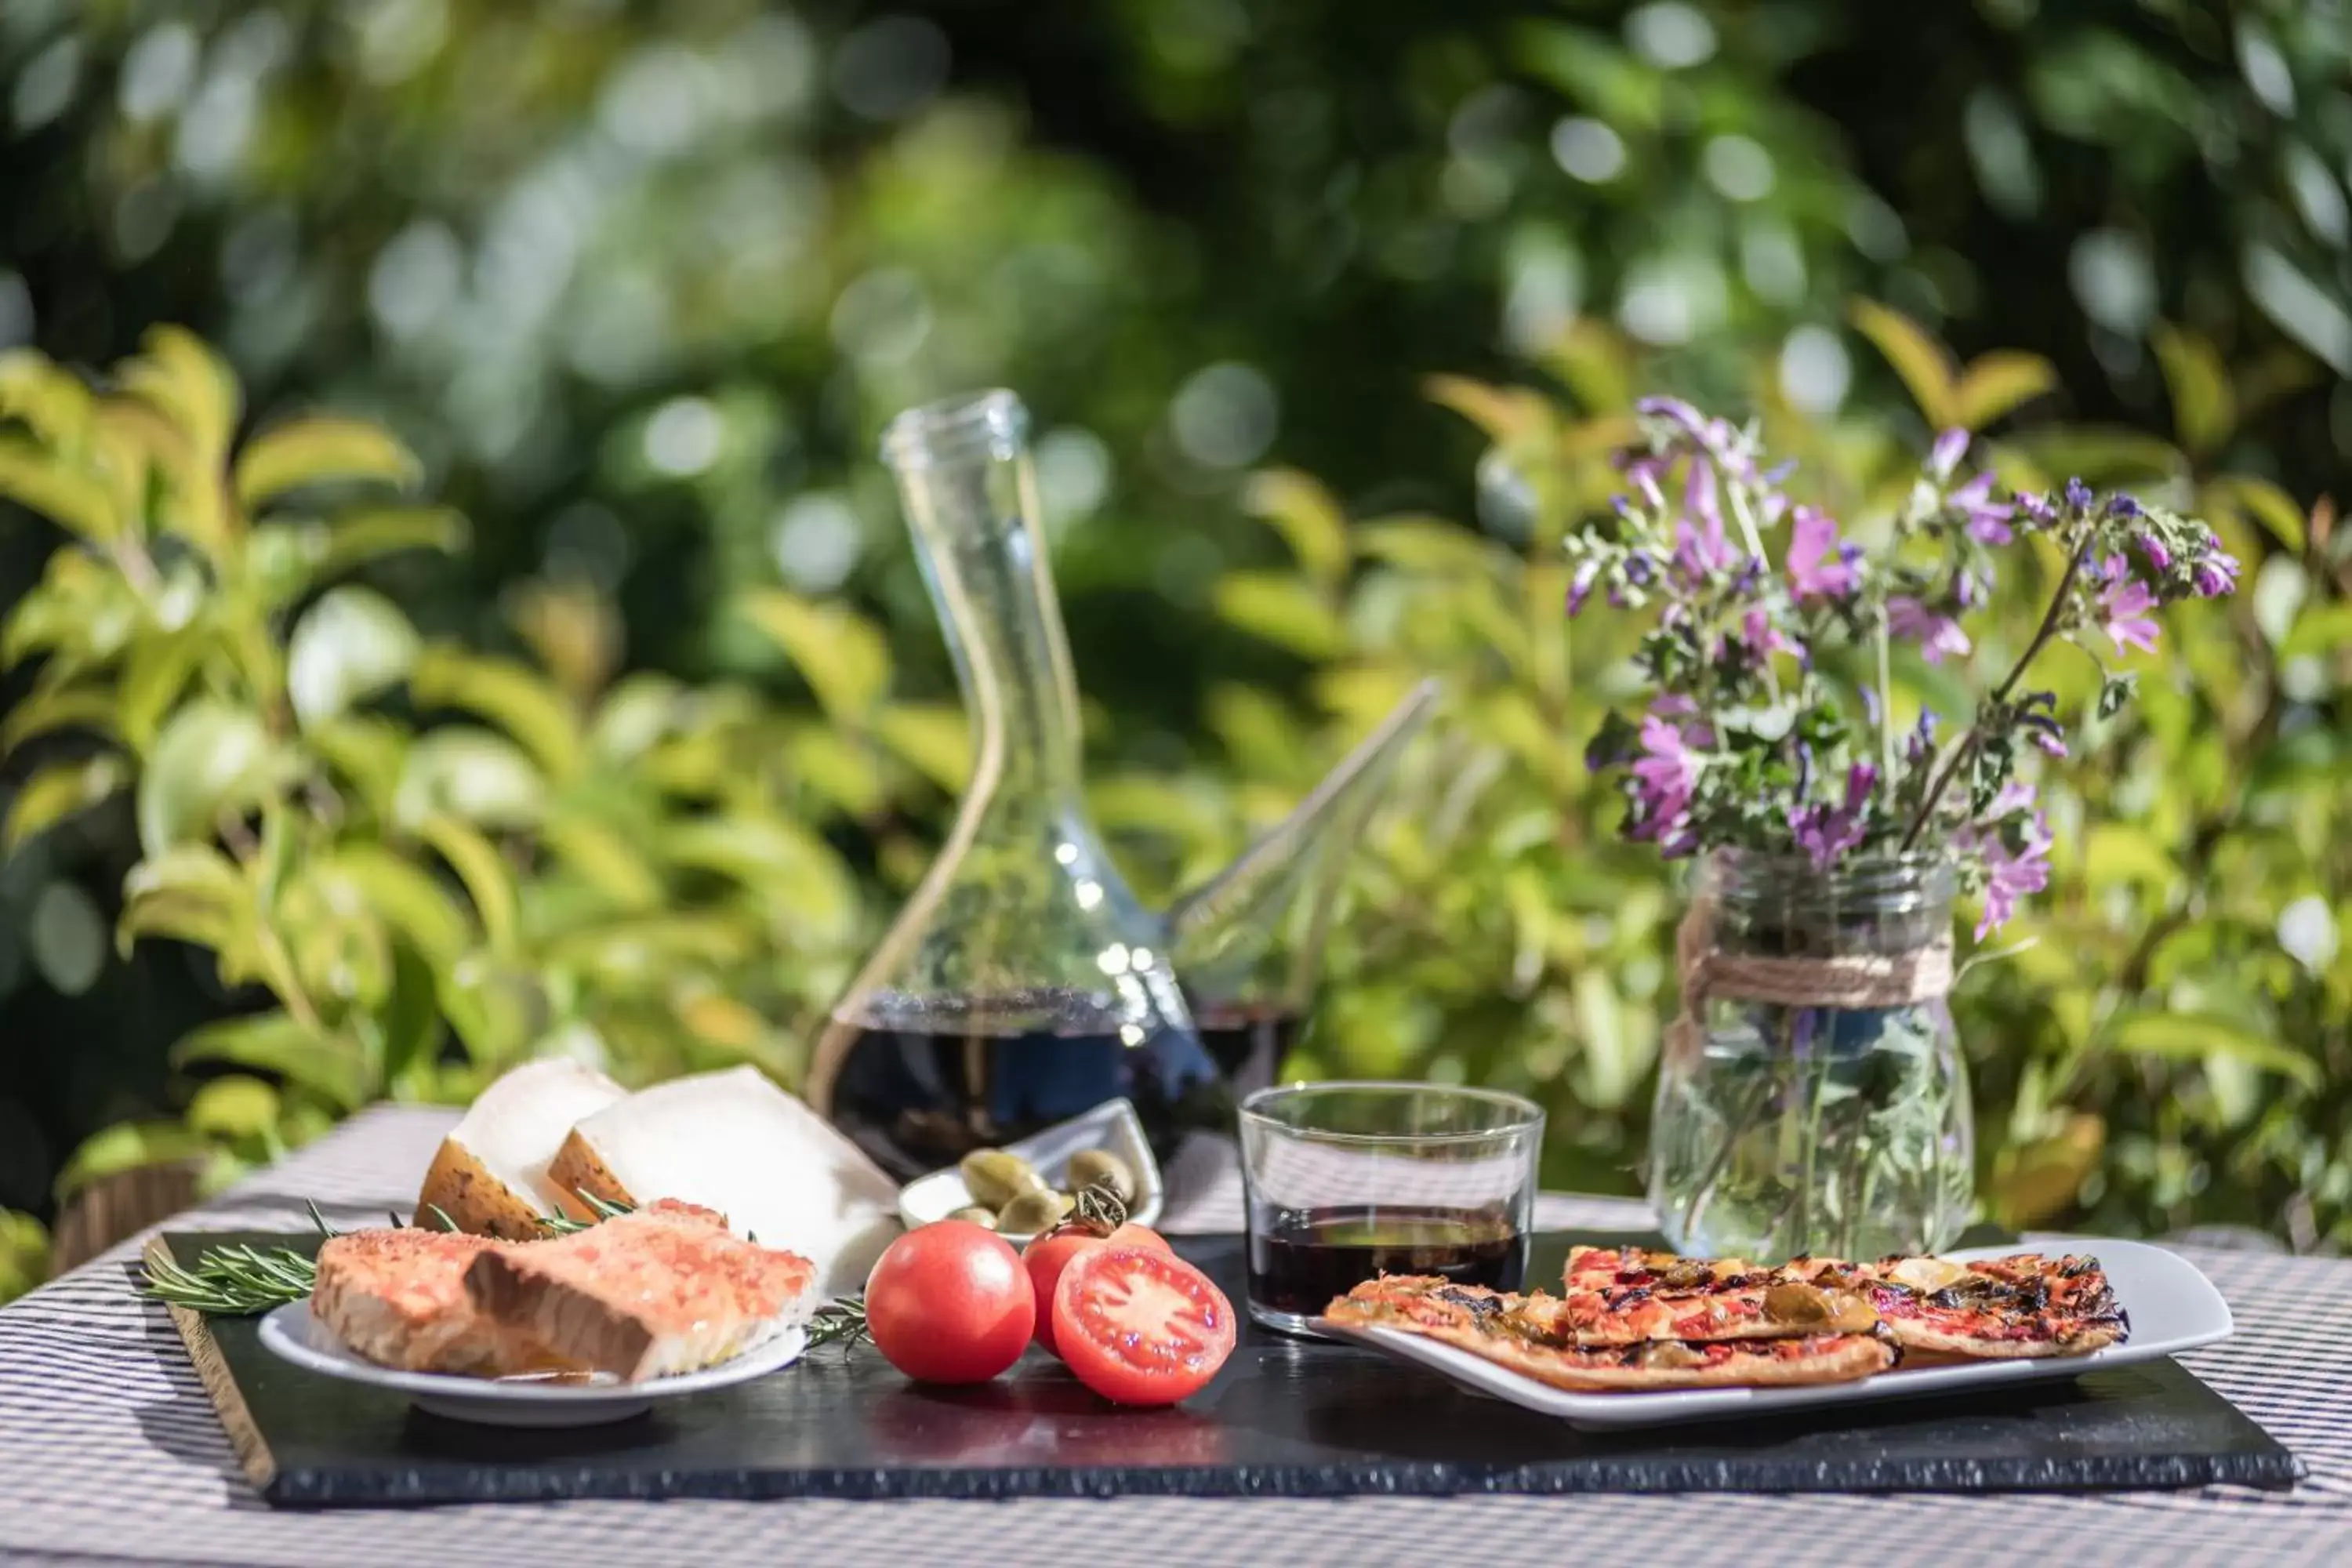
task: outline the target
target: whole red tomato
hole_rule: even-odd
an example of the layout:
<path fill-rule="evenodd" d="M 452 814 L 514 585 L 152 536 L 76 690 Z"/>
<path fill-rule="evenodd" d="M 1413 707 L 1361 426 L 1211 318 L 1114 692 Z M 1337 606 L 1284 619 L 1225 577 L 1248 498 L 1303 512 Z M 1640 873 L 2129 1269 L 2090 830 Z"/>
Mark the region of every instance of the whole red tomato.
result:
<path fill-rule="evenodd" d="M 992 1378 L 1015 1363 L 1029 1342 L 1036 1313 L 1035 1295 L 1019 1257 L 1003 1238 L 969 1221 L 941 1221 L 914 1229 L 889 1244 L 869 1276 L 866 1295 L 866 1324 L 876 1345 L 895 1367 L 918 1381 L 943 1384 L 976 1383 Z"/>
<path fill-rule="evenodd" d="M 1106 1236 L 1079 1226 L 1065 1226 L 1032 1241 L 1022 1254 L 1022 1261 L 1034 1288 L 1035 1315 L 1034 1335 L 1036 1343 L 1056 1355 L 1053 1310 L 1055 1289 L 1064 1270 L 1078 1253 L 1095 1247 L 1108 1245 L 1141 1246 L 1169 1251 L 1168 1242 L 1155 1231 L 1140 1225 L 1122 1224 Z"/>
<path fill-rule="evenodd" d="M 1054 1333 L 1058 1353 L 1084 1384 L 1114 1403 L 1151 1405 L 1172 1404 L 1203 1388 L 1234 1351 L 1238 1330 L 1231 1302 L 1203 1272 L 1163 1248 L 1106 1245 L 1082 1248 L 1068 1262 L 1055 1289 Z"/>

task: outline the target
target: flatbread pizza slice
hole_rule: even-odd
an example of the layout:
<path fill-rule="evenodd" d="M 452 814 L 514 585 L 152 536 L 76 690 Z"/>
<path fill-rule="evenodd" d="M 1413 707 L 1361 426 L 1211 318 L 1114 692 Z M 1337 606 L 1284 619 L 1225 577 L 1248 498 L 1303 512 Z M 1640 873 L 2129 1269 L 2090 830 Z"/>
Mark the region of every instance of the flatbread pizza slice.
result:
<path fill-rule="evenodd" d="M 1812 1287 L 1832 1303 L 1861 1302 L 1882 1324 L 1881 1332 L 1906 1350 L 1973 1359 L 2018 1359 L 2085 1354 L 2127 1338 L 2129 1324 L 2095 1258 L 2025 1253 L 1966 1262 L 1934 1257 L 1888 1258 L 1873 1264 L 1805 1257 L 1766 1269 L 1739 1259 L 1691 1259 L 1642 1248 L 1573 1247 L 1564 1274 L 1568 1300 L 1595 1293 L 1612 1301 L 1642 1295 L 1679 1303 L 1779 1300 L 1786 1310 L 1767 1319 L 1786 1321 L 1804 1300 L 1790 1287 Z"/>
<path fill-rule="evenodd" d="M 1876 1264 L 1823 1264 L 1818 1279 L 1833 1288 L 1856 1289 L 1871 1301 L 1889 1339 L 1909 1350 L 1971 1359 L 2025 1359 L 2086 1354 L 2128 1338 L 2129 1322 L 2095 1257 L 2023 1253 L 1964 1262 L 1937 1258 L 1887 1258 Z"/>
<path fill-rule="evenodd" d="M 1879 1321 L 1867 1297 L 1857 1289 L 1833 1282 L 1823 1283 L 1788 1270 L 1760 1268 L 1740 1260 L 1693 1260 L 1639 1251 L 1580 1247 L 1571 1254 L 1561 1297 L 1530 1296 L 1525 1310 L 1540 1317 L 1545 1332 L 1560 1342 L 1594 1347 L 1673 1340 L 1700 1342 L 1767 1339 L 1870 1332 Z"/>
<path fill-rule="evenodd" d="M 1780 1386 L 1849 1382 L 1885 1371 L 1899 1359 L 1895 1346 L 1865 1333 L 1825 1333 L 1769 1340 L 1689 1342 L 1669 1340 L 1598 1346 L 1561 1342 L 1546 1331 L 1540 1298 L 1519 1297 L 1430 1277 L 1387 1277 L 1365 1283 L 1331 1303 L 1325 1315 L 1339 1323 L 1395 1329 L 1453 1345 L 1552 1387 L 1572 1392 L 1638 1392 L 1726 1386 Z"/>

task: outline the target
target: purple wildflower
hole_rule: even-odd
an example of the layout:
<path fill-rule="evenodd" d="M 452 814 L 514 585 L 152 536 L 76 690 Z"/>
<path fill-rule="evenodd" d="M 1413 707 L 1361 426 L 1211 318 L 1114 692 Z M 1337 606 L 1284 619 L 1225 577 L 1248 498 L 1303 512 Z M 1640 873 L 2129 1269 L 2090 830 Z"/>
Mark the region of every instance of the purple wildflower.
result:
<path fill-rule="evenodd" d="M 2237 586 L 2241 565 L 2235 557 L 2221 550 L 2218 537 L 2209 537 L 2207 552 L 2192 567 L 2192 588 L 2201 597 L 2218 597 L 2232 593 Z"/>
<path fill-rule="evenodd" d="M 1744 613 L 1742 626 L 1744 639 L 1752 655 L 1760 660 L 1777 652 L 1797 652 L 1797 648 L 1772 621 L 1762 606 L 1751 606 Z"/>
<path fill-rule="evenodd" d="M 1937 717 L 1932 710 L 1923 710 L 1920 713 L 1914 731 L 1904 742 L 1903 754 L 1906 764 L 1916 769 L 1935 754 Z"/>
<path fill-rule="evenodd" d="M 1955 427 L 1943 431 L 1934 443 L 1926 469 L 1938 483 L 1948 479 L 1965 454 L 1969 442 L 1969 433 L 1965 429 Z"/>
<path fill-rule="evenodd" d="M 2099 610 L 2102 627 L 2118 652 L 2129 647 L 2149 652 L 2154 650 L 2158 626 L 2147 613 L 2159 603 L 2146 584 L 2130 576 L 2127 563 L 2122 556 L 2111 556 L 2105 562 L 2101 571 L 2106 585 L 2100 591 Z"/>
<path fill-rule="evenodd" d="M 1930 664 L 1939 664 L 1948 657 L 1965 657 L 1972 648 L 1970 640 L 1954 619 L 1930 610 L 1916 597 L 1895 595 L 1887 601 L 1888 628 L 1891 636 L 1918 642 L 1923 658 Z"/>
<path fill-rule="evenodd" d="M 1795 510 L 1787 563 L 1791 586 L 1799 598 L 1842 598 L 1854 592 L 1859 574 L 1853 563 L 1858 552 L 1853 546 L 1840 546 L 1835 520 L 1818 509 L 1800 505 Z"/>
<path fill-rule="evenodd" d="M 2078 511 L 2088 510 L 2095 498 L 2093 491 L 2079 477 L 2068 479 L 2064 493 L 2066 503 L 2072 509 Z"/>
<path fill-rule="evenodd" d="M 2142 509 L 2135 499 L 2127 495 L 2118 493 L 2111 497 L 2106 507 L 2107 515 L 2113 518 L 2127 521 L 2141 516 Z"/>
<path fill-rule="evenodd" d="M 1572 577 L 1566 595 L 1566 615 L 1572 619 L 1577 616 L 1586 602 L 1599 577 L 1601 567 L 1598 561 L 1587 561 L 1580 565 Z"/>
<path fill-rule="evenodd" d="M 2015 510 L 2011 504 L 1992 499 L 1993 479 L 1990 473 L 1980 474 L 1951 491 L 1948 502 L 1964 514 L 1966 531 L 1971 538 L 1985 545 L 2005 545 L 2013 542 L 2014 535 L 2011 524 Z"/>
<path fill-rule="evenodd" d="M 1981 820 L 1994 822 L 2032 808 L 2037 793 L 2033 784 L 2013 779 L 2004 784 L 1985 809 Z"/>
<path fill-rule="evenodd" d="M 1655 563 L 1646 551 L 1637 549 L 1628 553 L 1625 563 L 1625 578 L 1637 586 L 1645 586 L 1653 581 L 1655 575 Z"/>
<path fill-rule="evenodd" d="M 1848 850 L 1861 844 L 1864 834 L 1863 816 L 1871 793 L 1878 780 L 1877 769 L 1867 762 L 1857 762 L 1849 769 L 1843 805 L 1818 805 L 1808 807 L 1791 807 L 1787 818 L 1797 846 L 1810 856 L 1817 869 L 1825 869 Z"/>
<path fill-rule="evenodd" d="M 2162 574 L 2169 570 L 2171 563 L 2170 552 L 2153 532 L 2143 532 L 2136 537 L 2135 542 L 2153 571 Z"/>
<path fill-rule="evenodd" d="M 2016 514 L 2028 519 L 2038 525 L 2047 527 L 2056 521 L 2057 510 L 2051 497 L 2023 492 L 2016 497 Z"/>
<path fill-rule="evenodd" d="M 1682 400 L 1669 396 L 1654 395 L 1642 399 L 1636 404 L 1637 412 L 1643 415 L 1664 418 L 1679 426 L 1696 437 L 1706 432 L 1708 421 L 1693 405 Z"/>
<path fill-rule="evenodd" d="M 1654 713 L 1643 721 L 1639 736 L 1642 753 L 1632 764 L 1634 812 L 1628 836 L 1656 840 L 1668 853 L 1668 839 L 1679 839 L 1688 825 L 1683 821 L 1694 796 L 1703 764 L 1681 728 Z"/>
<path fill-rule="evenodd" d="M 1980 848 L 1987 872 L 1983 913 L 1974 931 L 1979 942 L 2013 917 L 2021 897 L 2045 889 L 2049 875 L 2047 856 L 2051 842 L 2046 817 L 2038 814 L 2026 828 L 2022 847 L 2013 852 L 1997 834 L 1972 835 Z"/>
<path fill-rule="evenodd" d="M 1708 519 L 1704 532 L 1694 527 L 1687 519 L 1676 521 L 1675 559 L 1685 584 L 1694 588 L 1708 584 L 1737 563 L 1739 558 L 1727 540 L 1720 513 Z"/>

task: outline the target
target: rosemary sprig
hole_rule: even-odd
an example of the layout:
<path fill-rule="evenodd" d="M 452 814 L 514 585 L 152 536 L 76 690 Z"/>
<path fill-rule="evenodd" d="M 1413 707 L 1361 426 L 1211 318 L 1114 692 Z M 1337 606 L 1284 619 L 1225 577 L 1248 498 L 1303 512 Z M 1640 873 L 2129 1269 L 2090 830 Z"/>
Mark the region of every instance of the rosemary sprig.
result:
<path fill-rule="evenodd" d="M 846 1350 L 860 1341 L 870 1339 L 866 1305 L 861 1295 L 840 1298 L 816 1312 L 807 1326 L 807 1344 L 811 1350 L 830 1343 L 839 1343 Z"/>
<path fill-rule="evenodd" d="M 576 1234 L 605 1220 L 633 1212 L 632 1205 L 614 1203 L 575 1188 L 572 1194 L 594 1215 L 593 1220 L 583 1221 L 565 1215 L 542 1216 L 538 1223 L 553 1236 Z"/>
<path fill-rule="evenodd" d="M 141 1290 L 153 1298 L 212 1316 L 250 1316 L 309 1296 L 316 1284 L 314 1260 L 290 1248 L 226 1245 L 204 1249 L 188 1268 L 162 1254 L 143 1263 Z M 323 1238 L 338 1235 L 313 1202 L 305 1204 L 310 1218 Z"/>

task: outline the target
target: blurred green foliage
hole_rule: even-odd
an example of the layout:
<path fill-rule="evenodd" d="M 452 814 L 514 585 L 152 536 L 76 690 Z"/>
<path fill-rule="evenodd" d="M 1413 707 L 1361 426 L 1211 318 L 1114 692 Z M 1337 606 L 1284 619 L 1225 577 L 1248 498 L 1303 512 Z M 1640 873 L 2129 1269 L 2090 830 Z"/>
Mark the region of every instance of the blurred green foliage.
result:
<path fill-rule="evenodd" d="M 1365 875 L 1312 1050 L 1323 1065 L 1525 1081 L 1556 1108 L 1555 1179 L 1624 1186 L 1638 1143 L 1671 887 L 1610 841 L 1571 750 L 1612 653 L 1559 628 L 1549 540 L 1600 485 L 1612 414 L 1650 384 L 1766 413 L 1838 504 L 1865 512 L 1892 429 L 1991 420 L 2016 469 L 2173 485 L 2263 536 L 2252 594 L 2175 648 L 2174 679 L 2073 783 L 2087 816 L 2043 944 L 1969 981 L 1989 1127 L 2017 1214 L 2089 1210 L 2117 1226 L 2239 1217 L 2316 1243 L 2345 1212 L 2342 803 L 2326 773 L 2346 744 L 2342 542 L 2307 509 L 2352 451 L 2352 39 L 2329 6 L 1998 0 L 1923 10 L 1835 0 L 1361 7 L 1145 0 L 1087 7 L 557 0 L 522 10 L 419 0 L 14 0 L 0 18 L 0 337 L 94 368 L 176 320 L 222 346 L 247 390 L 249 442 L 318 407 L 382 425 L 364 484 L 228 498 L 218 521 L 255 540 L 357 539 L 326 559 L 215 556 L 170 512 L 137 519 L 160 584 L 200 584 L 200 618 L 90 547 L 121 640 L 59 709 L 50 656 L 18 658 L 0 700 L 51 715 L 0 762 L 8 811 L 37 816 L 111 791 L 0 863 L 0 1202 L 35 1209 L 83 1133 L 118 1128 L 68 1173 L 195 1144 L 250 1159 L 318 1127 L 354 1093 L 451 1094 L 517 1048 L 600 1048 L 639 1074 L 735 1055 L 788 1068 L 803 1019 L 924 858 L 961 763 L 948 667 L 869 441 L 897 406 L 989 382 L 1017 385 L 1039 414 L 1041 477 L 1087 711 L 1097 802 L 1145 882 L 1172 886 L 1278 813 L 1413 669 L 1447 671 L 1460 700 Z M 222 786 L 271 810 L 205 844 L 289 932 L 287 964 L 341 1064 L 331 1095 L 257 1058 L 163 1064 L 163 1044 L 259 994 L 154 942 L 122 960 L 105 940 L 143 835 L 218 825 L 148 778 L 236 743 L 254 766 Z M 0 518 L 0 601 L 59 586 L 48 525 Z M 419 1043 L 425 995 L 462 1036 L 463 1064 Z M 422 474 L 447 515 L 377 490 Z"/>

